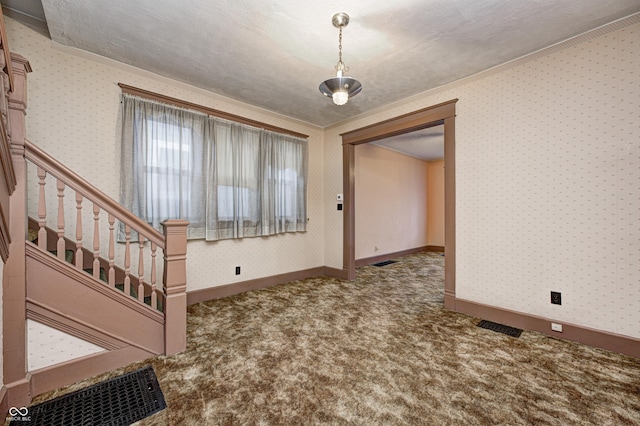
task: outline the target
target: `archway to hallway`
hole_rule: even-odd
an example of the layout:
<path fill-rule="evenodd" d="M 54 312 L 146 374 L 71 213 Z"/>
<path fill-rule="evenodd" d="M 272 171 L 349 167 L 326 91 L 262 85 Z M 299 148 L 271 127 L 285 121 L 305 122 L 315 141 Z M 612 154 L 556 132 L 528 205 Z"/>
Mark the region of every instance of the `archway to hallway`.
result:
<path fill-rule="evenodd" d="M 343 188 L 344 196 L 343 243 L 343 268 L 349 281 L 355 279 L 355 206 L 354 202 L 355 192 L 355 146 L 361 144 L 370 142 L 418 130 L 440 124 L 444 124 L 445 196 L 445 308 L 450 309 L 455 309 L 455 105 L 457 98 L 447 102 L 432 106 L 342 134 L 343 154 Z"/>

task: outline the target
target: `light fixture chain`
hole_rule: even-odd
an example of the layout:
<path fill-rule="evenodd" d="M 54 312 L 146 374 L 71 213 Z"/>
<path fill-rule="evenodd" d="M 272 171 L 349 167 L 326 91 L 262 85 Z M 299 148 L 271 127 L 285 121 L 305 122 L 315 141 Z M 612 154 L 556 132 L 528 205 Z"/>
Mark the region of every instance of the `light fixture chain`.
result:
<path fill-rule="evenodd" d="M 343 62 L 342 61 L 342 25 L 339 29 L 339 63 Z"/>
<path fill-rule="evenodd" d="M 341 70 L 344 72 L 348 72 L 349 68 L 345 66 L 345 65 L 342 60 L 342 35 L 343 27 L 342 24 L 339 28 L 339 59 L 338 63 L 335 68 L 336 68 L 336 72 Z"/>

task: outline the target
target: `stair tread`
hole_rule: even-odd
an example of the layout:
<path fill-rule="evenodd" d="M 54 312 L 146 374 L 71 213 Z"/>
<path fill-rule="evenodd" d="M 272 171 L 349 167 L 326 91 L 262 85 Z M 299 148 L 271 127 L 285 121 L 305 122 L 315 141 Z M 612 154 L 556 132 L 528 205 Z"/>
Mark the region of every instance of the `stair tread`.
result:
<path fill-rule="evenodd" d="M 101 267 L 100 268 L 99 275 L 99 279 L 105 282 L 109 282 L 108 281 L 105 268 Z M 92 275 L 93 275 L 93 268 L 85 268 L 84 271 Z"/>
<path fill-rule="evenodd" d="M 68 249 L 66 250 L 65 251 L 65 260 L 69 263 L 74 263 L 75 254 L 73 250 Z M 50 253 L 56 256 L 57 256 L 57 250 L 49 250 Z"/>

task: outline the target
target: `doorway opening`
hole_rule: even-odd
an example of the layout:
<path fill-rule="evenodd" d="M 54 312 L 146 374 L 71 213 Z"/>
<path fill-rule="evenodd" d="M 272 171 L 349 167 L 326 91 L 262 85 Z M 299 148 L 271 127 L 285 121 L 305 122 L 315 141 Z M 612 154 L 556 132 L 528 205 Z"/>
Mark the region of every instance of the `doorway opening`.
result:
<path fill-rule="evenodd" d="M 445 308 L 455 310 L 455 106 L 457 98 L 449 101 L 342 134 L 343 154 L 343 184 L 344 200 L 343 233 L 343 266 L 345 277 L 349 280 L 355 279 L 355 206 L 354 202 L 355 192 L 355 146 L 423 129 L 437 125 L 444 125 L 445 199 Z"/>
<path fill-rule="evenodd" d="M 355 146 L 355 251 L 356 267 L 367 265 L 426 250 L 435 252 L 444 250 L 444 125 L 440 124 L 415 131 Z"/>

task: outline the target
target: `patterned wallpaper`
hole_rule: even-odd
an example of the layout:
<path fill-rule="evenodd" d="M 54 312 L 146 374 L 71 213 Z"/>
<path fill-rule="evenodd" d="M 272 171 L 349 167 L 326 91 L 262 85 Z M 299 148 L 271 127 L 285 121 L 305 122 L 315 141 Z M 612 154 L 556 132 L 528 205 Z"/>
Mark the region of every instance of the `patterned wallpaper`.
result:
<path fill-rule="evenodd" d="M 429 169 L 428 210 L 427 237 L 428 235 L 427 245 L 444 247 L 445 243 L 445 237 L 444 232 L 445 228 L 444 185 L 444 160 L 429 161 Z"/>
<path fill-rule="evenodd" d="M 342 190 L 342 150 L 339 134 L 425 107 L 456 98 L 456 218 L 457 222 L 456 295 L 460 298 L 560 321 L 640 338 L 640 116 L 640 23 L 632 24 L 609 32 L 600 30 L 597 36 L 499 69 L 416 96 L 388 108 L 325 130 L 325 188 L 329 195 Z M 328 266 L 342 266 L 342 217 L 325 207 L 325 260 Z M 562 306 L 549 304 L 551 290 L 562 292 Z"/>
<path fill-rule="evenodd" d="M 57 45 L 41 34 L 5 16 L 9 41 L 12 51 L 28 59 L 34 71 L 28 75 L 27 138 L 39 146 L 110 196 L 119 199 L 119 140 L 116 133 L 120 89 L 116 83 L 123 83 L 271 124 L 309 135 L 308 232 L 261 238 L 213 242 L 196 241 L 188 243 L 187 279 L 188 291 L 322 266 L 324 241 L 323 200 L 323 131 L 310 125 L 253 107 L 168 79 L 94 55 Z M 36 367 L 91 353 L 90 347 L 71 353 L 63 351 L 53 359 L 29 358 L 30 366 Z M 47 334 L 30 334 L 29 351 L 34 354 L 46 347 L 52 352 Z M 67 223 L 74 223 L 73 195 L 67 191 L 65 211 Z M 90 206 L 86 205 L 84 211 L 85 235 L 92 235 Z M 101 232 L 102 256 L 106 258 L 108 246 L 107 232 Z M 124 259 L 124 245 L 117 245 L 117 258 Z M 48 213 L 49 225 L 55 228 L 55 213 Z M 48 212 L 54 212 L 55 196 L 48 206 Z M 242 266 L 242 275 L 235 275 L 235 266 Z M 52 190 L 56 184 L 51 180 L 46 186 Z M 30 176 L 32 184 L 36 184 L 35 173 Z M 134 255 L 132 270 L 136 270 L 136 260 Z M 85 245 L 93 244 L 88 239 Z M 68 335 L 65 339 L 76 339 Z M 35 190 L 29 194 L 36 196 Z M 35 213 L 31 206 L 31 216 Z"/>
<path fill-rule="evenodd" d="M 28 346 L 27 361 L 28 371 L 33 371 L 42 368 L 60 363 L 68 360 L 97 353 L 105 350 L 104 348 L 75 337 L 38 322 L 28 319 L 27 322 L 27 338 Z"/>
<path fill-rule="evenodd" d="M 266 238 L 248 238 L 240 241 L 190 242 L 188 246 L 188 291 L 316 267 L 324 265 L 323 252 L 323 205 L 322 152 L 323 134 L 321 129 L 225 98 L 208 92 L 94 55 L 54 44 L 47 38 L 10 18 L 6 18 L 10 45 L 13 51 L 27 58 L 34 71 L 28 76 L 27 137 L 109 195 L 117 199 L 119 192 L 119 142 L 116 133 L 120 89 L 116 83 L 123 83 L 272 124 L 310 135 L 308 203 L 309 223 L 307 232 Z M 67 221 L 74 220 L 73 196 L 67 195 Z M 85 225 L 91 223 L 90 209 L 86 207 Z M 235 266 L 242 266 L 242 275 L 235 276 Z M 109 241 L 105 239 L 101 245 L 106 250 Z M 55 224 L 54 214 L 48 217 Z"/>
<path fill-rule="evenodd" d="M 100 58 L 51 44 L 49 39 L 6 17 L 11 48 L 29 59 L 34 70 L 29 76 L 28 138 L 115 197 L 118 192 L 118 149 L 115 132 L 119 89 L 116 84 L 121 82 L 310 134 L 309 230 L 306 234 L 210 243 L 199 241 L 189 243 L 188 285 L 191 290 L 319 266 L 342 268 L 342 212 L 335 210 L 335 194 L 342 193 L 342 146 L 338 134 L 458 97 L 456 126 L 457 236 L 457 297 L 565 322 L 640 338 L 640 127 L 640 42 L 640 24 L 636 23 L 565 46 L 411 98 L 366 115 L 323 130 Z M 549 304 L 550 290 L 563 292 L 563 306 Z M 242 266 L 243 274 L 235 277 L 234 266 Z"/>
<path fill-rule="evenodd" d="M 363 259 L 420 247 L 428 245 L 427 230 L 429 219 L 427 211 L 429 191 L 429 163 L 425 161 L 399 153 L 390 149 L 371 144 L 365 144 L 354 147 L 354 174 L 357 182 L 355 200 L 355 260 Z"/>

